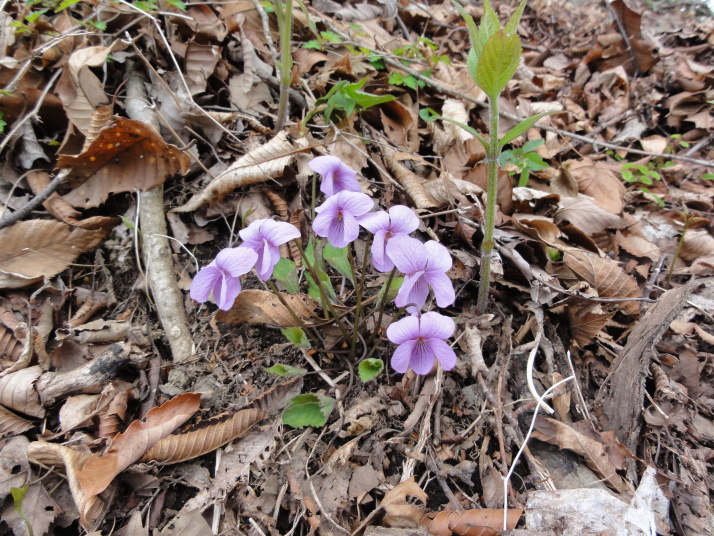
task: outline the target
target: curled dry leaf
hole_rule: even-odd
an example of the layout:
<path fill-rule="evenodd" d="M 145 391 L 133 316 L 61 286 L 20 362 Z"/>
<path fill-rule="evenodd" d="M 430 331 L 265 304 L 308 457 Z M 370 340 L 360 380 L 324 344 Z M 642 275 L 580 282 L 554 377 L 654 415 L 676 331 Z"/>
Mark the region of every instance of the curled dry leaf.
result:
<path fill-rule="evenodd" d="M 532 437 L 571 451 L 583 457 L 588 467 L 598 474 L 608 486 L 620 493 L 630 495 L 633 491 L 628 484 L 617 472 L 618 466 L 611 460 L 609 451 L 603 443 L 585 435 L 566 424 L 551 418 L 538 417 Z"/>
<path fill-rule="evenodd" d="M 423 491 L 415 481 L 413 476 L 409 479 L 399 484 L 385 494 L 380 506 L 385 512 L 383 521 L 386 526 L 404 528 L 413 528 L 417 527 L 424 514 L 423 508 L 409 503 L 407 497 L 417 497 L 424 505 L 428 498 L 427 494 Z"/>
<path fill-rule="evenodd" d="M 20 321 L 16 318 L 13 312 L 0 305 L 0 354 L 11 361 L 17 362 L 23 351 L 23 343 L 15 334 L 15 329 L 20 325 Z"/>
<path fill-rule="evenodd" d="M 16 436 L 34 427 L 33 423 L 18 416 L 1 406 L 0 407 L 0 438 Z"/>
<path fill-rule="evenodd" d="M 244 409 L 248 409 L 255 408 L 269 415 L 273 415 L 289 402 L 292 396 L 299 394 L 303 381 L 302 376 L 297 376 L 285 382 L 276 385 L 265 392 L 249 403 Z"/>
<path fill-rule="evenodd" d="M 483 193 L 483 190 L 478 186 L 470 182 L 459 179 L 449 178 L 445 176 L 425 182 L 422 185 L 425 191 L 436 204 L 436 208 L 442 208 L 452 202 L 456 194 L 477 196 Z"/>
<path fill-rule="evenodd" d="M 622 218 L 604 210 L 588 199 L 584 198 L 561 197 L 560 202 L 563 208 L 557 211 L 553 217 L 554 221 L 558 224 L 565 220 L 568 221 L 590 236 L 608 229 L 620 229 L 626 226 L 626 222 Z"/>
<path fill-rule="evenodd" d="M 155 444 L 139 461 L 144 462 L 154 461 L 166 465 L 186 461 L 211 452 L 225 444 L 244 435 L 258 422 L 267 417 L 266 413 L 257 409 L 238 410 L 234 415 L 220 415 L 196 425 L 187 431 L 166 437 Z"/>
<path fill-rule="evenodd" d="M 116 116 L 110 125 L 100 131 L 97 137 L 84 152 L 76 156 L 61 155 L 58 160 L 58 168 L 71 168 L 68 180 L 75 188 L 63 198 L 72 205 L 85 208 L 96 207 L 107 199 L 110 194 L 120 192 L 130 192 L 136 190 L 146 191 L 163 184 L 167 177 L 179 173 L 186 174 L 190 165 L 190 158 L 174 145 L 166 143 L 152 126 L 142 122 Z"/>
<path fill-rule="evenodd" d="M 78 255 L 95 247 L 101 240 L 106 232 L 102 230 L 87 230 L 73 227 L 59 222 L 48 220 L 26 220 L 18 223 L 0 231 L 0 241 L 3 245 L 0 255 L 0 288 L 21 288 L 58 274 L 76 259 Z"/>
<path fill-rule="evenodd" d="M 684 235 L 682 247 L 680 253 L 680 258 L 686 261 L 691 261 L 703 256 L 714 254 L 714 238 L 705 230 L 698 229 L 687 231 Z"/>
<path fill-rule="evenodd" d="M 436 208 L 438 204 L 425 189 L 421 180 L 396 159 L 394 151 L 390 148 L 384 147 L 384 160 L 388 170 L 393 174 L 399 184 L 401 184 L 418 209 L 427 208 Z"/>
<path fill-rule="evenodd" d="M 571 164 L 567 168 L 578 184 L 579 191 L 591 197 L 596 205 L 608 212 L 614 214 L 620 214 L 624 206 L 623 196 L 625 192 L 625 188 L 613 172 L 601 163 L 586 159 Z"/>
<path fill-rule="evenodd" d="M 97 495 L 106 489 L 115 477 L 140 458 L 144 453 L 186 421 L 199 409 L 201 395 L 197 393 L 185 393 L 174 398 L 158 407 L 154 408 L 147 413 L 144 419 L 133 421 L 123 434 L 115 436 L 111 449 L 103 456 L 92 454 L 77 475 L 83 490 L 87 496 Z"/>
<path fill-rule="evenodd" d="M 40 366 L 34 366 L 25 368 L 4 376 L 0 380 L 0 404 L 12 410 L 34 417 L 43 418 L 45 414 L 45 410 L 40 403 L 39 395 L 35 389 L 35 383 L 42 374 L 42 370 Z"/>
<path fill-rule="evenodd" d="M 70 490 L 80 515 L 80 522 L 84 528 L 88 529 L 98 521 L 102 519 L 106 505 L 104 501 L 96 495 L 86 494 L 77 477 L 77 473 L 81 471 L 86 462 L 89 458 L 90 454 L 82 452 L 60 445 L 43 441 L 38 441 L 29 444 L 27 451 L 28 460 L 43 465 L 53 465 L 64 466 Z"/>
<path fill-rule="evenodd" d="M 566 265 L 581 279 L 596 289 L 600 297 L 617 298 L 640 298 L 639 287 L 633 277 L 627 274 L 618 266 L 616 262 L 607 257 L 602 258 L 592 253 L 568 248 L 564 253 L 563 259 Z M 628 314 L 633 315 L 639 313 L 639 303 L 635 301 L 623 302 L 621 308 Z"/>
<path fill-rule="evenodd" d="M 472 509 L 459 512 L 453 511 L 446 511 L 427 514 L 421 521 L 421 525 L 425 526 L 433 536 L 497 536 L 503 527 L 504 509 Z M 523 509 L 509 509 L 506 514 L 507 526 L 509 530 L 515 527 L 523 513 Z"/>
<path fill-rule="evenodd" d="M 250 324 L 268 324 L 283 328 L 299 326 L 288 310 L 272 292 L 260 290 L 244 290 L 235 301 L 231 309 L 227 311 L 219 310 L 216 314 L 216 321 L 232 324 L 240 324 L 246 322 Z M 305 294 L 282 294 L 283 298 L 304 323 L 308 324 L 317 318 L 316 312 L 317 302 Z"/>
<path fill-rule="evenodd" d="M 190 199 L 188 203 L 172 210 L 176 212 L 186 212 L 193 211 L 205 204 L 216 202 L 237 188 L 273 179 L 282 175 L 286 167 L 292 164 L 298 153 L 305 151 L 308 147 L 308 141 L 303 139 L 289 140 L 286 132 L 282 132 L 266 144 L 261 145 L 243 156 L 206 186 L 201 192 Z"/>
<path fill-rule="evenodd" d="M 590 343 L 607 323 L 614 315 L 616 311 L 608 311 L 598 303 L 589 303 L 581 307 L 572 305 L 568 307 L 568 317 L 571 334 L 574 342 L 581 348 Z"/>

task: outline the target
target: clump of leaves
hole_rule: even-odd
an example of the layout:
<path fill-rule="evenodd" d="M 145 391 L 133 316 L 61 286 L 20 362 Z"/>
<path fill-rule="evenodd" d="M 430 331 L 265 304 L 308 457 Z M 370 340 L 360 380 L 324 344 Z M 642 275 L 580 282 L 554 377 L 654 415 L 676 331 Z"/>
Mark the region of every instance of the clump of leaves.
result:
<path fill-rule="evenodd" d="M 621 173 L 622 179 L 629 183 L 636 184 L 640 184 L 645 186 L 639 186 L 639 190 L 651 195 L 660 206 L 664 206 L 664 200 L 658 195 L 652 194 L 647 186 L 651 186 L 656 181 L 661 180 L 661 175 L 656 169 L 656 164 L 651 161 L 646 164 L 625 163 L 621 168 Z"/>
<path fill-rule="evenodd" d="M 525 187 L 531 172 L 543 170 L 549 167 L 547 163 L 543 161 L 540 155 L 536 151 L 544 142 L 543 138 L 526 142 L 522 147 L 503 151 L 500 156 L 499 163 L 502 168 L 509 166 L 513 166 L 517 169 L 508 172 L 512 175 L 518 172 L 519 178 L 518 187 Z"/>

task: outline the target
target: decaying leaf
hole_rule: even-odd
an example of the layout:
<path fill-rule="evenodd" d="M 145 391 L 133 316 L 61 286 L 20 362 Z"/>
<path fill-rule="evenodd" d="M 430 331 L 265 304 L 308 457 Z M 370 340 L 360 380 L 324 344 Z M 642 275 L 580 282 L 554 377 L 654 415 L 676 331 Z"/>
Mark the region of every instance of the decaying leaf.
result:
<path fill-rule="evenodd" d="M 0 288 L 21 288 L 58 274 L 77 258 L 79 254 L 95 247 L 107 232 L 100 230 L 87 230 L 73 227 L 59 222 L 48 220 L 25 220 L 0 231 L 0 243 L 4 244 L 0 252 Z"/>
<path fill-rule="evenodd" d="M 289 311 L 272 292 L 268 291 L 249 289 L 241 292 L 230 310 L 226 311 L 219 310 L 216 314 L 216 321 L 232 324 L 240 324 L 246 322 L 250 324 L 267 324 L 283 328 L 300 326 Z M 313 299 L 304 294 L 282 294 L 283 298 L 304 323 L 309 323 L 317 318 L 316 312 L 317 304 Z"/>
<path fill-rule="evenodd" d="M 10 411 L 1 406 L 0 407 L 0 438 L 16 436 L 34 427 L 33 423 L 16 415 Z"/>
<path fill-rule="evenodd" d="M 472 509 L 458 512 L 454 511 L 446 511 L 427 514 L 420 523 L 427 528 L 432 535 L 439 536 L 497 536 L 503 528 L 504 509 Z M 506 515 L 507 529 L 514 529 L 523 513 L 523 509 L 509 509 Z"/>
<path fill-rule="evenodd" d="M 258 422 L 267 416 L 266 412 L 256 409 L 239 410 L 232 415 L 221 415 L 200 423 L 188 430 L 178 434 L 173 434 L 157 442 L 139 461 L 144 462 L 154 461 L 163 465 L 167 465 L 186 461 L 211 452 L 229 442 L 244 435 Z"/>
<path fill-rule="evenodd" d="M 577 182 L 579 191 L 591 197 L 596 205 L 612 214 L 621 214 L 624 205 L 623 196 L 625 190 L 622 183 L 614 173 L 600 162 L 594 162 L 588 159 L 571 163 L 567 169 Z"/>
<path fill-rule="evenodd" d="M 169 176 L 179 173 L 185 174 L 188 170 L 190 163 L 189 157 L 174 145 L 166 143 L 157 131 L 151 126 L 143 122 L 127 119 L 117 116 L 111 124 L 100 131 L 97 137 L 84 152 L 75 156 L 61 155 L 58 160 L 58 168 L 72 168 L 67 180 L 76 188 L 63 197 L 73 206 L 86 208 L 98 206 L 106 200 L 110 194 L 137 190 L 146 191 L 162 184 Z"/>
<path fill-rule="evenodd" d="M 588 283 L 597 290 L 599 296 L 611 298 L 640 298 L 639 288 L 633 277 L 627 274 L 611 259 L 607 257 L 602 258 L 590 252 L 572 249 L 568 249 L 564 254 L 563 259 L 565 263 L 579 278 Z M 636 315 L 639 310 L 639 303 L 635 301 L 622 302 L 622 308 L 627 314 Z"/>
<path fill-rule="evenodd" d="M 205 204 L 219 201 L 223 197 L 237 188 L 269 180 L 281 176 L 287 166 L 292 164 L 298 153 L 305 151 L 309 147 L 306 139 L 289 140 L 286 133 L 282 132 L 269 142 L 256 148 L 243 156 L 206 186 L 201 192 L 190 199 L 188 203 L 174 209 L 173 212 L 186 212 L 193 211 Z"/>
<path fill-rule="evenodd" d="M 581 307 L 571 305 L 568 309 L 568 317 L 571 334 L 575 343 L 582 348 L 591 342 L 614 315 L 616 311 L 609 311 L 601 306 L 599 303 L 588 303 Z"/>
<path fill-rule="evenodd" d="M 33 366 L 19 370 L 10 374 L 0 377 L 0 404 L 12 410 L 34 417 L 41 418 L 45 416 L 45 411 L 40 402 L 39 396 L 35 388 L 35 383 L 42 373 L 41 367 L 37 366 Z"/>
<path fill-rule="evenodd" d="M 478 196 L 484 192 L 479 186 L 464 180 L 445 176 L 425 182 L 421 185 L 432 200 L 436 203 L 436 208 L 441 208 L 446 206 L 453 202 L 456 195 L 460 194 L 463 196 L 467 195 Z"/>
<path fill-rule="evenodd" d="M 115 477 L 140 458 L 148 450 L 160 440 L 165 437 L 191 417 L 199 409 L 201 395 L 196 393 L 185 393 L 174 398 L 160 406 L 149 411 L 144 419 L 140 421 L 133 421 L 123 434 L 115 436 L 109 451 L 103 456 L 92 454 L 77 475 L 83 491 L 87 496 L 97 495 L 106 489 Z"/>
<path fill-rule="evenodd" d="M 423 491 L 415 481 L 413 476 L 411 478 L 399 484 L 385 494 L 380 506 L 385 512 L 383 523 L 387 526 L 403 528 L 414 528 L 418 526 L 424 514 L 423 508 L 410 503 L 408 497 L 415 497 L 425 504 L 428 498 L 427 494 Z"/>
<path fill-rule="evenodd" d="M 285 382 L 278 384 L 271 388 L 249 403 L 244 409 L 248 409 L 255 408 L 269 415 L 273 414 L 289 402 L 288 395 L 294 395 L 299 393 L 303 383 L 302 377 L 297 376 Z"/>
<path fill-rule="evenodd" d="M 438 204 L 429 194 L 425 189 L 423 184 L 416 175 L 406 168 L 402 163 L 398 161 L 393 150 L 385 147 L 384 150 L 384 160 L 388 170 L 393 173 L 395 178 L 403 187 L 418 209 L 427 208 L 435 208 Z"/>

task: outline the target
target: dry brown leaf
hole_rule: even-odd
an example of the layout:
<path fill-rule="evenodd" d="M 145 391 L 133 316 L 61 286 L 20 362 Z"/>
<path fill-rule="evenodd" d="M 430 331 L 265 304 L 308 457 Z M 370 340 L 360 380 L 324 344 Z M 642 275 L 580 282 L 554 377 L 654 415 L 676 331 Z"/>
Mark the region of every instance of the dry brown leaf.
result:
<path fill-rule="evenodd" d="M 57 465 L 64 466 L 67 477 L 69 487 L 80 515 L 80 522 L 86 530 L 102 519 L 106 505 L 104 501 L 98 496 L 85 493 L 77 477 L 77 473 L 81 470 L 91 455 L 60 445 L 43 441 L 30 443 L 27 450 L 28 459 L 33 462 L 44 465 Z"/>
<path fill-rule="evenodd" d="M 439 536 L 497 536 L 503 528 L 504 509 L 472 509 L 459 512 L 453 511 L 446 511 L 427 514 L 420 523 L 427 528 L 432 535 Z M 523 513 L 523 509 L 509 509 L 507 513 L 507 528 L 511 530 L 515 527 Z"/>
<path fill-rule="evenodd" d="M 413 528 L 417 527 L 424 514 L 423 508 L 410 503 L 407 497 L 416 497 L 425 505 L 428 498 L 427 494 L 423 491 L 415 481 L 413 476 L 411 478 L 399 484 L 385 494 L 380 506 L 385 512 L 383 522 L 386 526 L 404 528 Z"/>
<path fill-rule="evenodd" d="M 177 396 L 160 406 L 150 410 L 142 420 L 136 420 L 132 422 L 123 434 L 118 434 L 114 439 L 110 450 L 103 456 L 92 454 L 77 475 L 79 481 L 85 494 L 89 496 L 97 495 L 106 489 L 115 477 L 140 458 L 144 453 L 186 421 L 199 409 L 201 396 L 197 393 L 186 393 Z"/>
<path fill-rule="evenodd" d="M 18 361 L 23 351 L 24 343 L 15 335 L 15 330 L 21 323 L 15 316 L 13 312 L 10 311 L 0 304 L 0 355 L 14 362 Z"/>
<path fill-rule="evenodd" d="M 571 335 L 574 343 L 582 348 L 591 342 L 614 315 L 614 311 L 610 312 L 602 308 L 600 303 L 589 303 L 582 307 L 578 307 L 574 305 L 569 306 L 567 311 Z"/>
<path fill-rule="evenodd" d="M 553 216 L 555 223 L 559 224 L 565 220 L 576 226 L 586 234 L 591 236 L 607 229 L 620 229 L 626 226 L 626 222 L 622 218 L 604 210 L 588 199 L 583 198 L 561 197 L 560 202 L 563 208 L 558 210 Z"/>
<path fill-rule="evenodd" d="M 583 457 L 588 467 L 598 474 L 608 486 L 621 493 L 629 495 L 633 492 L 628 483 L 617 472 L 617 466 L 610 459 L 605 445 L 599 441 L 583 434 L 566 424 L 551 418 L 538 417 L 536 421 L 533 437 L 571 451 Z"/>
<path fill-rule="evenodd" d="M 700 229 L 688 230 L 684 235 L 682 247 L 680 253 L 680 258 L 686 261 L 692 261 L 704 256 L 714 254 L 714 239 L 708 231 Z"/>
<path fill-rule="evenodd" d="M 30 429 L 34 426 L 30 421 L 23 419 L 0 405 L 0 438 L 16 436 Z"/>
<path fill-rule="evenodd" d="M 243 156 L 206 186 L 202 191 L 191 198 L 188 203 L 173 209 L 174 212 L 186 212 L 193 211 L 205 204 L 219 201 L 223 197 L 237 188 L 269 180 L 281 176 L 287 166 L 291 165 L 295 159 L 297 154 L 304 151 L 309 147 L 306 139 L 289 140 L 285 132 L 281 132 L 269 142 L 259 146 Z"/>
<path fill-rule="evenodd" d="M 187 44 L 184 61 L 184 66 L 186 74 L 186 80 L 192 95 L 205 91 L 208 77 L 213 74 L 217 64 L 221 57 L 221 47 L 213 45 L 208 45 L 198 44 L 194 39 Z"/>
<path fill-rule="evenodd" d="M 4 376 L 0 378 L 0 404 L 12 410 L 34 417 L 43 418 L 45 414 L 45 410 L 40 403 L 39 395 L 35 389 L 35 383 L 42 374 L 42 369 L 38 366 L 25 368 Z"/>
<path fill-rule="evenodd" d="M 396 100 L 381 104 L 379 107 L 380 116 L 384 132 L 391 141 L 398 147 L 404 147 L 409 151 L 409 132 L 415 123 L 415 119 L 414 115 L 408 107 Z"/>
<path fill-rule="evenodd" d="M 18 223 L 0 231 L 0 288 L 20 288 L 41 280 L 45 277 L 50 278 L 62 271 L 82 253 L 95 247 L 107 232 L 100 230 L 87 230 L 73 227 L 59 222 L 48 220 L 26 220 Z"/>
<path fill-rule="evenodd" d="M 465 180 L 450 178 L 446 175 L 423 183 L 422 185 L 427 194 L 436 202 L 436 208 L 441 208 L 450 204 L 454 200 L 455 194 L 478 196 L 484 191 L 478 186 Z"/>
<path fill-rule="evenodd" d="M 299 326 L 288 310 L 272 292 L 268 291 L 249 289 L 241 292 L 230 310 L 226 311 L 219 310 L 216 314 L 216 320 L 220 322 L 237 325 L 246 322 L 250 324 L 268 324 L 283 328 Z M 304 294 L 282 294 L 283 298 L 304 323 L 309 323 L 316 318 L 317 302 Z"/>
<path fill-rule="evenodd" d="M 60 155 L 57 165 L 61 168 L 71 168 L 68 180 L 76 188 L 64 196 L 65 200 L 74 206 L 83 208 L 96 207 L 107 199 L 110 194 L 138 190 L 147 191 L 164 183 L 167 177 L 179 173 L 186 174 L 190 165 L 190 158 L 174 145 L 166 143 L 157 131 L 151 126 L 143 122 L 127 119 L 117 116 L 110 125 L 100 131 L 97 137 L 84 152 L 76 156 Z"/>
<path fill-rule="evenodd" d="M 616 262 L 607 257 L 602 258 L 590 252 L 572 249 L 564 251 L 563 259 L 565 263 L 581 280 L 585 281 L 597 290 L 599 297 L 616 298 L 640 298 L 640 292 L 637 284 L 633 277 L 627 274 L 618 266 Z M 639 313 L 639 303 L 635 301 L 622 302 L 621 308 L 628 314 L 633 315 Z"/>
<path fill-rule="evenodd" d="M 239 411 L 232 415 L 220 415 L 199 424 L 184 432 L 168 436 L 156 443 L 139 461 L 144 462 L 154 461 L 160 464 L 167 465 L 186 461 L 211 452 L 229 442 L 244 435 L 258 422 L 267 417 L 267 413 L 257 409 L 248 409 Z"/>
<path fill-rule="evenodd" d="M 384 147 L 383 150 L 384 160 L 388 170 L 393 173 L 395 178 L 403 187 L 418 209 L 427 208 L 437 208 L 437 202 L 427 193 L 421 180 L 396 159 L 394 151 L 390 148 Z"/>
<path fill-rule="evenodd" d="M 578 184 L 579 191 L 592 198 L 594 203 L 606 211 L 613 214 L 620 214 L 624 206 L 623 196 L 626 191 L 620 180 L 612 171 L 600 162 L 594 162 L 588 159 L 584 159 L 580 161 L 572 162 L 567 168 Z"/>
<path fill-rule="evenodd" d="M 516 228 L 533 237 L 540 240 L 549 246 L 554 247 L 561 235 L 560 229 L 554 223 L 548 219 L 533 216 L 527 217 L 514 215 L 512 222 Z"/>
<path fill-rule="evenodd" d="M 118 218 L 99 216 L 90 217 L 84 220 L 78 220 L 80 213 L 74 209 L 75 208 L 55 192 L 42 204 L 48 212 L 58 220 L 73 226 L 91 230 L 94 229 L 111 229 L 122 221 Z M 40 193 L 46 186 L 50 184 L 50 177 L 47 172 L 37 171 L 33 171 L 28 173 L 26 177 L 29 185 L 35 194 Z"/>
<path fill-rule="evenodd" d="M 285 382 L 276 385 L 268 390 L 246 405 L 243 409 L 249 409 L 254 408 L 263 412 L 269 415 L 275 414 L 275 410 L 281 409 L 283 405 L 287 403 L 286 397 L 291 394 L 296 390 L 299 391 L 293 394 L 299 394 L 303 381 L 301 376 L 297 376 Z"/>

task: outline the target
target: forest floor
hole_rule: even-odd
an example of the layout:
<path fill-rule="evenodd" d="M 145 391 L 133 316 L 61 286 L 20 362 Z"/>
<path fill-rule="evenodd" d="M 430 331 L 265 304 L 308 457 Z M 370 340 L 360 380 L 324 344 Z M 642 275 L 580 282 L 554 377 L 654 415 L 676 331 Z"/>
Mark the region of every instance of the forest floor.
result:
<path fill-rule="evenodd" d="M 476 310 L 487 171 L 484 147 L 471 134 L 427 111 L 467 124 L 488 138 L 487 98 L 467 73 L 469 42 L 465 21 L 450 1 L 369 0 L 361 3 L 314 0 L 293 5 L 292 68 L 288 121 L 277 133 L 280 40 L 273 2 L 93 1 L 2 1 L 0 134 L 0 536 L 57 534 L 441 535 L 536 534 L 713 534 L 714 477 L 714 22 L 703 3 L 630 1 L 571 3 L 553 0 L 529 0 L 518 28 L 523 60 L 499 101 L 501 136 L 524 117 L 554 111 L 504 148 L 498 180 L 495 250 L 487 311 Z M 310 232 L 315 205 L 324 202 L 308 163 L 319 155 L 333 155 L 357 172 L 361 189 L 382 209 L 405 204 L 420 216 L 415 237 L 447 247 L 456 302 L 439 311 L 455 321 L 456 367 L 421 376 L 395 373 L 386 328 L 401 312 L 378 294 L 390 278 L 371 267 L 366 231 L 349 251 L 323 249 L 327 297 L 321 302 L 304 266 L 317 262 Z M 240 244 L 239 231 L 262 217 L 290 223 L 300 230 L 307 253 L 295 244 L 281 246 L 279 300 L 253 272 L 242 278 L 243 291 L 229 312 L 189 298 L 190 281 L 224 249 Z M 362 333 L 345 336 L 320 307 L 330 301 L 348 327 L 356 323 Z M 289 302 L 314 340 L 306 340 L 282 302 Z M 517 6 L 502 0 L 493 6 L 504 23 Z M 465 7 L 478 23 L 485 9 L 477 2 Z"/>

